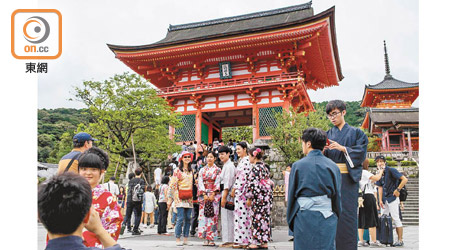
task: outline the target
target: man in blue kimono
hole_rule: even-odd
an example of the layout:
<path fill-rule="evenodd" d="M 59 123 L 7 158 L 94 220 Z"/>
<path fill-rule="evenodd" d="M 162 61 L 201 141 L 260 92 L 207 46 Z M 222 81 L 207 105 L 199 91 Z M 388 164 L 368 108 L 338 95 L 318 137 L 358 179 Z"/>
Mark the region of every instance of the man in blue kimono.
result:
<path fill-rule="evenodd" d="M 329 159 L 325 157 L 322 153 L 327 141 L 326 133 L 322 130 L 315 128 L 308 128 L 303 133 L 302 138 L 302 145 L 303 153 L 307 156 L 293 164 L 289 178 L 288 198 L 287 207 L 287 219 L 290 229 L 294 234 L 294 250 L 300 250 L 325 249 L 329 250 L 336 249 L 335 239 L 338 217 L 340 216 L 341 206 L 340 190 L 341 186 L 341 177 L 339 169 L 335 163 Z"/>
<path fill-rule="evenodd" d="M 336 248 L 339 250 L 357 250 L 357 222 L 358 192 L 359 182 L 361 178 L 362 170 L 362 164 L 366 157 L 368 138 L 361 129 L 352 127 L 345 122 L 346 107 L 344 102 L 340 100 L 333 100 L 328 103 L 326 107 L 326 112 L 328 117 L 334 126 L 327 132 L 329 143 L 325 148 L 324 154 L 338 165 L 341 173 L 342 185 L 341 191 L 342 207 L 342 212 L 339 218 L 336 237 Z"/>

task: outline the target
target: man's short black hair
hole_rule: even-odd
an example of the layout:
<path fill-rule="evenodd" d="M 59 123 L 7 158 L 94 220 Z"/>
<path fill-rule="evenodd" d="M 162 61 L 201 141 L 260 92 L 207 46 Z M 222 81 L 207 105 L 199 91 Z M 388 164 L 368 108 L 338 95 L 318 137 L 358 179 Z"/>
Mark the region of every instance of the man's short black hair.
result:
<path fill-rule="evenodd" d="M 321 150 L 325 147 L 327 140 L 327 134 L 323 130 L 316 128 L 309 128 L 304 130 L 301 138 L 305 143 L 307 142 L 311 142 L 311 146 L 313 149 L 317 149 Z"/>
<path fill-rule="evenodd" d="M 218 152 L 220 153 L 224 152 L 227 153 L 231 153 L 231 151 L 229 147 L 225 146 L 221 146 L 218 148 Z"/>
<path fill-rule="evenodd" d="M 83 147 L 86 141 L 73 141 L 73 148 L 79 148 Z"/>
<path fill-rule="evenodd" d="M 136 175 L 137 176 L 141 175 L 142 171 L 143 171 L 141 167 L 137 167 L 134 172 Z"/>
<path fill-rule="evenodd" d="M 166 175 L 162 177 L 161 184 L 168 184 L 170 180 L 169 176 Z"/>
<path fill-rule="evenodd" d="M 108 179 L 114 181 L 117 179 L 113 176 L 112 176 Z"/>
<path fill-rule="evenodd" d="M 340 112 L 346 110 L 346 105 L 344 101 L 340 100 L 333 100 L 329 102 L 328 103 L 326 106 L 326 113 L 328 114 L 332 111 L 337 108 Z"/>
<path fill-rule="evenodd" d="M 135 173 L 132 172 L 128 174 L 128 179 L 130 180 L 136 176 Z"/>
<path fill-rule="evenodd" d="M 48 231 L 53 234 L 72 234 L 79 227 L 89 210 L 92 203 L 92 193 L 91 188 L 87 180 L 83 177 L 77 174 L 71 172 L 67 172 L 62 174 L 54 176 L 39 186 L 38 195 L 38 214 L 40 220 Z"/>
<path fill-rule="evenodd" d="M 79 160 L 78 164 L 78 168 L 84 167 L 93 168 L 97 168 L 101 170 L 105 170 L 108 168 L 109 162 L 109 158 L 107 153 L 101 149 L 96 147 L 92 147 L 87 150 L 81 154 Z"/>

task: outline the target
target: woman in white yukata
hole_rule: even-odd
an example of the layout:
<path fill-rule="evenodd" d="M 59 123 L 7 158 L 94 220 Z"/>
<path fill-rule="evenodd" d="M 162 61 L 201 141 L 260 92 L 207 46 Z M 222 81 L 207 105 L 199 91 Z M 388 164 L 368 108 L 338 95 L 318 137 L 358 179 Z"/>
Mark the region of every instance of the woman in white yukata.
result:
<path fill-rule="evenodd" d="M 217 229 L 218 231 L 219 202 L 221 197 L 220 192 L 220 179 L 221 169 L 214 164 L 217 157 L 213 152 L 208 152 L 206 159 L 207 165 L 200 170 L 198 176 L 198 189 L 199 211 L 199 216 L 198 237 L 204 239 L 205 239 L 203 246 L 215 246 L 214 242 L 217 238 L 218 234 Z"/>
<path fill-rule="evenodd" d="M 239 162 L 237 166 L 236 173 L 236 179 L 232 191 L 231 196 L 234 197 L 235 204 L 234 217 L 234 243 L 233 248 L 244 248 L 250 244 L 251 232 L 251 208 L 246 205 L 247 199 L 244 192 L 244 186 L 251 171 L 251 168 L 247 151 L 248 147 L 246 142 L 241 142 L 236 145 L 236 152 L 239 158 Z"/>

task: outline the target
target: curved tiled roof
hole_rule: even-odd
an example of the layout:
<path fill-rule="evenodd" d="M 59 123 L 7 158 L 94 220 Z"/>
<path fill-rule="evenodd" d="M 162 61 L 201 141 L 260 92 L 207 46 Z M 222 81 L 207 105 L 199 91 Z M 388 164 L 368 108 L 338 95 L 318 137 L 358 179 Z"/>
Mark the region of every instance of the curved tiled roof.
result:
<path fill-rule="evenodd" d="M 148 45 L 132 46 L 124 46 L 107 44 L 110 49 L 122 51 L 153 48 L 195 41 L 205 40 L 215 38 L 233 35 L 251 33 L 260 30 L 264 30 L 296 24 L 314 16 L 312 2 L 283 8 L 236 16 L 210 20 L 199 22 L 176 25 L 170 25 L 167 32 L 166 37 L 159 41 Z"/>
<path fill-rule="evenodd" d="M 282 14 L 286 14 L 286 13 L 310 9 L 312 4 L 312 0 L 308 3 L 287 7 L 271 10 L 252 13 L 236 16 L 216 19 L 204 21 L 185 24 L 175 25 L 169 25 L 168 32 L 174 31 L 201 27 L 213 25 L 233 22 L 251 19 Z"/>
<path fill-rule="evenodd" d="M 419 86 L 419 82 L 415 83 L 410 83 L 398 80 L 394 78 L 390 75 L 386 75 L 383 81 L 377 84 L 371 85 L 369 85 L 365 86 L 369 89 L 391 89 L 410 88 L 417 87 Z"/>
<path fill-rule="evenodd" d="M 370 119 L 375 123 L 419 123 L 419 108 L 409 108 L 387 109 L 382 109 L 370 108 L 369 113 Z"/>

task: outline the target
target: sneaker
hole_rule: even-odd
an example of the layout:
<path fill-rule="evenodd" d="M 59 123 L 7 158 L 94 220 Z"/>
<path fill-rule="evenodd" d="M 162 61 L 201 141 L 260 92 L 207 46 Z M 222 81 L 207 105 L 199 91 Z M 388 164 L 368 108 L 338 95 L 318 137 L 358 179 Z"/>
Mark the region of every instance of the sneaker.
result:
<path fill-rule="evenodd" d="M 371 247 L 381 248 L 386 246 L 378 241 L 375 242 L 370 242 L 370 247 Z"/>
<path fill-rule="evenodd" d="M 184 244 L 183 245 L 189 246 L 193 246 L 193 244 L 191 242 L 187 241 L 182 243 Z"/>
<path fill-rule="evenodd" d="M 396 247 L 403 247 L 404 245 L 403 241 L 398 241 L 394 243 L 393 246 Z"/>
<path fill-rule="evenodd" d="M 176 242 L 176 246 L 183 246 L 183 242 L 179 241 L 180 242 Z"/>
<path fill-rule="evenodd" d="M 358 241 L 358 245 L 356 246 L 361 247 L 363 247 L 364 246 L 364 242 L 360 241 Z"/>
<path fill-rule="evenodd" d="M 141 235 L 141 232 L 137 231 L 133 231 L 132 234 L 133 235 Z"/>

